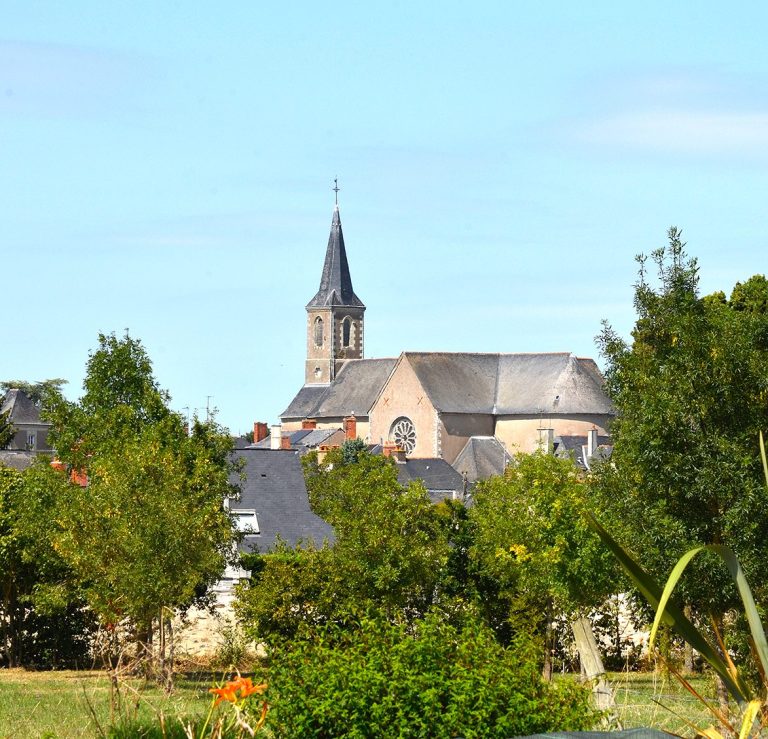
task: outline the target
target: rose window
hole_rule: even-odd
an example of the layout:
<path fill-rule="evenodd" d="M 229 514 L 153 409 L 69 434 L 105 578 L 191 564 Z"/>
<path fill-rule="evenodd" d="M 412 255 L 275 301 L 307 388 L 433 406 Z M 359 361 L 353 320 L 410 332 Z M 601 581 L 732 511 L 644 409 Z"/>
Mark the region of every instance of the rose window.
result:
<path fill-rule="evenodd" d="M 408 454 L 412 453 L 416 444 L 416 434 L 414 426 L 410 419 L 402 417 L 396 420 L 393 424 L 390 431 L 390 439 L 396 443 L 402 449 Z"/>

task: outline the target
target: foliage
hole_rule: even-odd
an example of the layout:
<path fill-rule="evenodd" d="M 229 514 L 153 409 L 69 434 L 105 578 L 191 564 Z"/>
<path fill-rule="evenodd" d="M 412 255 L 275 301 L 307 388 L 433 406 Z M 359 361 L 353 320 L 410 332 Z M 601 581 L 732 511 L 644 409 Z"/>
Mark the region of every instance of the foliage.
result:
<path fill-rule="evenodd" d="M 0 413 L 0 450 L 4 449 L 9 445 L 15 434 L 15 430 L 9 419 L 10 411 Z M 2 404 L 2 397 L 0 397 L 0 404 Z"/>
<path fill-rule="evenodd" d="M 12 380 L 0 381 L 0 391 L 6 392 L 11 389 L 19 389 L 29 396 L 35 403 L 41 403 L 50 393 L 61 393 L 62 386 L 67 384 L 67 380 L 60 378 L 55 378 L 37 382 L 29 382 L 21 380 Z"/>
<path fill-rule="evenodd" d="M 131 337 L 99 336 L 99 348 L 89 358 L 82 400 L 73 404 L 52 393 L 46 403 L 53 426 L 50 436 L 61 462 L 70 470 L 87 477 L 86 488 L 70 482 L 59 472 L 56 524 L 53 534 L 54 548 L 70 566 L 87 601 L 106 625 L 129 618 L 138 630 L 140 638 L 148 641 L 153 623 L 158 618 L 162 626 L 167 610 L 187 606 L 219 577 L 233 549 L 231 520 L 223 507 L 224 498 L 232 492 L 228 480 L 228 457 L 232 441 L 212 420 L 204 423 L 196 419 L 189 435 L 180 416 L 168 410 L 168 394 L 160 390 L 152 375 L 151 363 L 141 343 Z"/>
<path fill-rule="evenodd" d="M 439 580 L 449 554 L 449 544 L 443 520 L 434 509 L 423 486 L 415 483 L 404 489 L 397 481 L 397 472 L 391 460 L 361 451 L 356 462 L 344 465 L 341 450 L 334 450 L 320 467 L 314 458 L 307 463 L 310 499 L 314 509 L 335 527 L 335 544 L 319 549 L 310 544 L 294 549 L 279 543 L 272 553 L 261 556 L 258 566 L 252 568 L 252 581 L 239 591 L 238 614 L 250 636 L 258 639 L 289 638 L 296 634 L 301 624 L 318 624 L 363 613 L 373 607 L 415 618 L 424 613 L 435 599 Z"/>
<path fill-rule="evenodd" d="M 736 287 L 728 301 L 722 293 L 702 298 L 698 294 L 698 265 L 687 256 L 679 229 L 671 228 L 668 248 L 654 251 L 651 259 L 658 269 L 659 287 L 650 286 L 645 271 L 645 259 L 640 257 L 640 277 L 635 289 L 635 306 L 638 316 L 630 346 L 606 324 L 598 342 L 607 361 L 606 386 L 619 414 L 611 428 L 615 444 L 610 465 L 603 465 L 597 477 L 595 508 L 606 514 L 612 528 L 637 551 L 641 551 L 652 574 L 668 571 L 679 556 L 696 544 L 723 544 L 735 549 L 748 575 L 765 571 L 765 539 L 768 534 L 768 496 L 760 481 L 760 470 L 753 451 L 759 429 L 768 426 L 768 315 L 765 311 L 766 281 L 759 275 Z M 702 610 L 722 613 L 739 601 L 715 557 L 696 559 L 691 574 L 681 584 L 682 598 Z"/>
<path fill-rule="evenodd" d="M 0 663 L 9 666 L 59 667 L 83 664 L 87 656 L 88 636 L 93 627 L 93 615 L 83 608 L 82 601 L 71 586 L 71 571 L 53 549 L 49 537 L 52 519 L 55 514 L 55 495 L 48 483 L 50 470 L 45 460 L 23 473 L 0 466 Z"/>
<path fill-rule="evenodd" d="M 342 460 L 345 465 L 356 463 L 358 460 L 360 453 L 367 450 L 367 445 L 363 440 L 359 438 L 348 439 L 341 444 Z"/>
<path fill-rule="evenodd" d="M 529 641 L 520 639 L 508 648 L 501 646 L 489 629 L 469 612 L 460 628 L 450 624 L 437 614 L 431 614 L 412 627 L 381 618 L 363 619 L 355 629 L 328 625 L 314 640 L 287 644 L 274 654 L 270 671 L 270 694 L 275 693 L 267 724 L 277 737 L 361 737 L 511 737 L 553 730 L 589 729 L 598 717 L 589 706 L 587 691 L 572 683 L 545 684 L 538 674 L 539 657 Z"/>
<path fill-rule="evenodd" d="M 698 651 L 723 682 L 730 693 L 740 706 L 741 716 L 740 736 L 758 735 L 768 719 L 764 712 L 767 683 L 756 692 L 732 660 L 721 641 L 714 647 L 703 633 L 669 600 L 685 569 L 695 557 L 707 549 L 718 555 L 727 566 L 741 596 L 744 612 L 749 623 L 755 659 L 759 662 L 759 671 L 765 682 L 768 671 L 768 643 L 752 593 L 737 557 L 727 547 L 712 545 L 697 547 L 684 554 L 673 569 L 663 590 L 644 570 L 594 519 L 592 525 L 620 562 L 637 587 L 657 609 L 649 642 L 652 650 L 661 622 L 669 623 L 692 647 Z M 699 695 L 682 676 L 678 674 L 680 681 L 705 704 L 710 712 L 726 730 L 728 736 L 735 736 L 737 730 L 728 714 Z M 723 736 L 711 728 L 703 731 L 712 738 Z"/>
<path fill-rule="evenodd" d="M 497 477 L 478 483 L 469 516 L 476 525 L 476 536 L 469 554 L 488 576 L 496 579 L 509 599 L 514 610 L 537 613 L 539 618 L 551 620 L 557 613 L 572 613 L 579 607 L 597 607 L 611 591 L 615 583 L 613 563 L 597 537 L 589 528 L 585 518 L 587 491 L 574 462 L 542 452 L 518 455 L 502 477 Z"/>

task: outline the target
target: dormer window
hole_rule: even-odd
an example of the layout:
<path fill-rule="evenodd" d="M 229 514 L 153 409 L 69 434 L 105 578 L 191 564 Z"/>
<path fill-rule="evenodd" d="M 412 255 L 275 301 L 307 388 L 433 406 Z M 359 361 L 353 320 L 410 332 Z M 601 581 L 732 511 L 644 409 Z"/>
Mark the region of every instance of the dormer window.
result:
<path fill-rule="evenodd" d="M 260 535 L 260 529 L 255 510 L 241 509 L 233 511 L 236 529 L 240 532 L 247 535 Z"/>
<path fill-rule="evenodd" d="M 314 342 L 317 347 L 323 347 L 323 320 L 319 315 L 314 322 Z"/>

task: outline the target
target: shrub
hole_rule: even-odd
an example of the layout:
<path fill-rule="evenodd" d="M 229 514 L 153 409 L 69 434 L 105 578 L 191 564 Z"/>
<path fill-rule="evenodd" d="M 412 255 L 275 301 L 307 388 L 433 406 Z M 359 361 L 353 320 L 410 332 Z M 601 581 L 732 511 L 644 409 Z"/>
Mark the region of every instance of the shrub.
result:
<path fill-rule="evenodd" d="M 411 628 L 379 618 L 364 620 L 352 630 L 327 625 L 312 638 L 287 644 L 274 652 L 270 676 L 268 725 L 277 737 L 466 737 L 510 737 L 555 730 L 589 729 L 600 716 L 590 707 L 588 691 L 572 682 L 546 683 L 540 677 L 540 656 L 530 640 L 521 637 L 508 647 L 500 645 L 489 628 L 472 615 L 457 628 L 434 613 Z"/>

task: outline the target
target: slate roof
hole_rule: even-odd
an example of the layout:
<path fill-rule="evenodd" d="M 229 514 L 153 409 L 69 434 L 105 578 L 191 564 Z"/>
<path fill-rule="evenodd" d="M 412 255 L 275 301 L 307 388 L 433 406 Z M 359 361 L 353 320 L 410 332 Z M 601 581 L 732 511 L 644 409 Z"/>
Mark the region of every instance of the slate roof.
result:
<path fill-rule="evenodd" d="M 364 304 L 354 293 L 347 259 L 338 206 L 336 204 L 333 214 L 331 228 L 319 290 L 306 307 L 311 308 L 323 308 L 341 306 L 351 306 L 365 309 Z"/>
<path fill-rule="evenodd" d="M 434 407 L 442 413 L 475 413 L 499 415 L 550 413 L 574 414 L 583 413 L 612 415 L 615 411 L 604 391 L 602 377 L 594 361 L 564 353 L 512 354 L 444 353 L 428 353 L 406 352 L 403 356 L 411 365 Z"/>
<path fill-rule="evenodd" d="M 301 419 L 313 417 L 312 409 L 316 408 L 320 400 L 329 389 L 329 385 L 325 384 L 318 385 L 306 385 L 302 387 L 286 409 L 279 415 L 283 419 Z M 357 360 L 360 361 L 369 361 L 367 360 Z"/>
<path fill-rule="evenodd" d="M 317 546 L 321 546 L 324 540 L 333 541 L 333 528 L 310 510 L 304 478 L 298 453 L 290 450 L 271 450 L 248 448 L 233 451 L 233 459 L 243 461 L 242 473 L 246 480 L 241 481 L 239 472 L 232 473 L 230 481 L 241 486 L 240 500 L 231 500 L 230 507 L 233 512 L 240 509 L 255 510 L 258 521 L 260 535 L 247 535 L 241 545 L 242 551 L 250 551 L 256 546 L 260 552 L 265 552 L 274 545 L 278 534 L 289 546 L 294 546 L 300 541 L 313 540 Z"/>
<path fill-rule="evenodd" d="M 12 450 L 2 450 L 0 453 L 0 464 L 20 471 L 23 471 L 31 467 L 39 453 L 34 451 Z"/>
<path fill-rule="evenodd" d="M 448 497 L 462 497 L 464 485 L 463 477 L 450 465 L 445 461 L 439 458 L 423 458 L 421 459 L 408 459 L 404 462 L 397 462 L 398 480 L 402 485 L 407 486 L 411 481 L 421 480 L 426 488 L 433 503 L 437 503 Z"/>
<path fill-rule="evenodd" d="M 470 437 L 462 450 L 453 462 L 453 468 L 460 474 L 467 473 L 467 483 L 473 484 L 479 480 L 502 474 L 512 458 L 500 441 L 496 437 L 484 436 Z"/>
<path fill-rule="evenodd" d="M 344 431 L 340 428 L 333 428 L 329 429 L 302 429 L 289 433 L 283 432 L 283 436 L 290 439 L 291 448 L 298 451 L 303 454 L 323 444 L 333 444 L 337 440 L 339 444 L 343 442 Z M 266 438 L 250 446 L 249 448 L 271 449 L 271 437 L 267 436 Z M 338 435 L 339 439 L 331 438 Z"/>
<path fill-rule="evenodd" d="M 328 385 L 304 385 L 281 416 L 282 420 L 312 418 L 342 418 L 349 415 L 360 417 L 367 417 L 374 402 L 390 375 L 397 361 L 395 358 L 348 360 L 344 362 L 332 383 Z"/>
<path fill-rule="evenodd" d="M 585 458 L 588 439 L 586 435 L 559 435 L 554 438 L 554 453 L 558 456 L 572 458 L 576 464 L 585 469 L 589 468 L 588 462 Z M 602 435 L 598 435 L 596 452 L 594 456 L 605 458 L 609 457 L 612 449 L 612 441 L 610 436 Z"/>
<path fill-rule="evenodd" d="M 36 402 L 29 397 L 26 393 L 19 389 L 10 389 L 7 392 L 0 406 L 0 413 L 4 413 L 10 410 L 9 419 L 14 425 L 28 424 L 33 425 L 33 424 L 49 426 L 50 424 L 44 423 L 40 417 L 40 408 Z"/>

